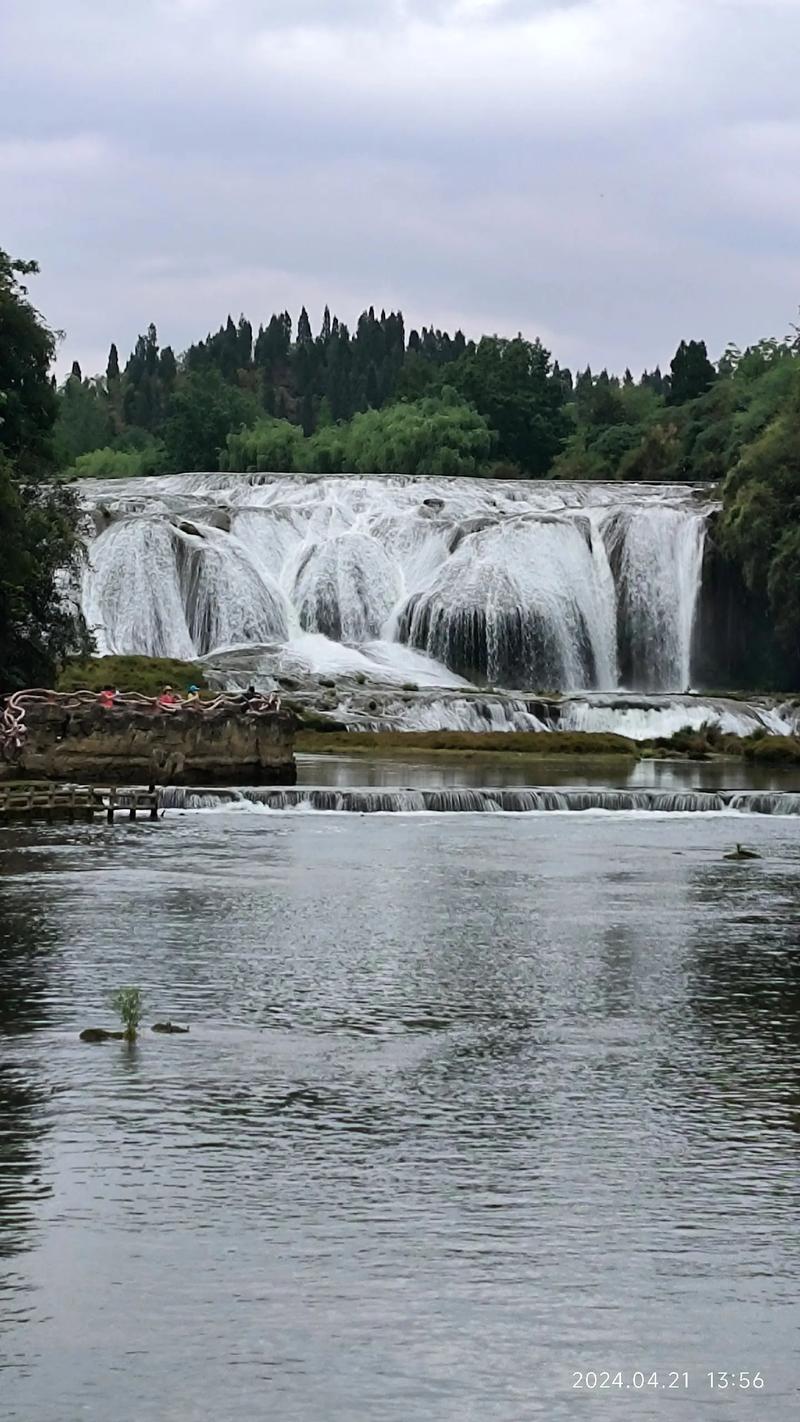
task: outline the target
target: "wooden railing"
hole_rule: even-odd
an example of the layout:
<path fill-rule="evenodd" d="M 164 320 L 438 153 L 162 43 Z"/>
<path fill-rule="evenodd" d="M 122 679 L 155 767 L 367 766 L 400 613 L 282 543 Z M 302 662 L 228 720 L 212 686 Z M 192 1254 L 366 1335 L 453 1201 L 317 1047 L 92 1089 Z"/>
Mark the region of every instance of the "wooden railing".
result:
<path fill-rule="evenodd" d="M 0 820 L 5 821 L 16 818 L 66 819 L 70 822 L 80 819 L 93 822 L 96 814 L 105 815 L 107 822 L 113 825 L 116 814 L 127 814 L 130 821 L 135 821 L 139 813 L 145 813 L 150 820 L 158 820 L 159 798 L 157 790 L 78 787 L 25 785 L 17 785 L 12 787 L 0 787 Z"/>

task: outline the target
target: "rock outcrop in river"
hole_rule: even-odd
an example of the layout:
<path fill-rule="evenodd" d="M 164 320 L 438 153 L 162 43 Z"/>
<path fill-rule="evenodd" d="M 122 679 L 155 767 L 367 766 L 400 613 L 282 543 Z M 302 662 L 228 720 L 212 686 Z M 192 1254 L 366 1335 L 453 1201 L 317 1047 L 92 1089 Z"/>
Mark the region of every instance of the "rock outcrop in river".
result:
<path fill-rule="evenodd" d="M 233 703 L 210 709 L 191 705 L 178 710 L 158 710 L 152 702 L 104 709 L 93 696 L 83 701 L 60 697 L 51 700 L 37 699 L 26 705 L 22 743 L 13 759 L 0 763 L 0 781 L 20 778 L 74 780 L 81 783 L 236 784 L 294 784 L 296 776 L 293 748 L 295 725 L 293 716 L 284 711 L 256 715 Z"/>

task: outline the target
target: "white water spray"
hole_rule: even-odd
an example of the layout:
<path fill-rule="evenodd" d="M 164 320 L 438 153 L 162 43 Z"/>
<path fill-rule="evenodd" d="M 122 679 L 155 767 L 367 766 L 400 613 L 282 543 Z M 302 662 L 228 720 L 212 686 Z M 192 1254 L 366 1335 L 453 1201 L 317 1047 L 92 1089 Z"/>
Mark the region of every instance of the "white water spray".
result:
<path fill-rule="evenodd" d="M 82 485 L 82 493 L 97 510 L 102 530 L 92 542 L 83 591 L 83 609 L 103 651 L 193 658 L 234 646 L 290 656 L 297 639 L 315 633 L 321 672 L 342 653 L 361 659 L 364 677 L 379 684 L 420 681 L 449 686 L 459 674 L 479 684 L 550 690 L 615 689 L 624 678 L 634 689 L 680 692 L 689 684 L 692 630 L 700 582 L 706 513 L 690 489 L 486 480 L 196 475 Z"/>

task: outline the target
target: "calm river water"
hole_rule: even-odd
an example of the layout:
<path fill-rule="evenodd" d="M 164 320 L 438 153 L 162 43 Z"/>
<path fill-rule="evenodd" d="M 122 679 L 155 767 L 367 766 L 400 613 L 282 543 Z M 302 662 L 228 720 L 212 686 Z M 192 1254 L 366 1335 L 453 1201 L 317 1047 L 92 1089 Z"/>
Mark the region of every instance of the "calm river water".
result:
<path fill-rule="evenodd" d="M 151 824 L 0 830 L 0 1417 L 3 1422 L 218 1422 L 275 1417 L 276 1422 L 509 1422 L 527 1419 L 792 1419 L 800 1407 L 800 1076 L 800 839 L 797 819 L 695 815 L 290 815 L 256 813 L 175 815 Z M 168 1015 L 192 1025 L 188 1037 L 142 1036 L 137 1046 L 80 1044 L 81 1027 L 109 1021 L 108 994 L 125 982 L 143 987 L 149 1022 Z M 761 850 L 762 860 L 730 864 L 722 856 L 737 837 Z M 736 1375 L 736 1387 L 711 1388 L 708 1372 Z M 763 1390 L 747 1389 L 737 1375 L 760 1373 Z M 604 1372 L 621 1379 L 601 1391 L 590 1379 Z"/>

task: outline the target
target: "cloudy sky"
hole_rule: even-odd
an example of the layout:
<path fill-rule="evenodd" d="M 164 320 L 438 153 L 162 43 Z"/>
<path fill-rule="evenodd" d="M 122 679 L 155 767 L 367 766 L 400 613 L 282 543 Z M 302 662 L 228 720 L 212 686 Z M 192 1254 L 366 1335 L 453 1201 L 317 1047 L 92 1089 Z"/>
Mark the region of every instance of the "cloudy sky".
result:
<path fill-rule="evenodd" d="M 800 302 L 800 0 L 142 0 L 124 6 L 111 0 L 1 0 L 0 19 L 0 247 L 42 263 L 34 297 L 52 325 L 65 329 L 60 368 L 79 358 L 85 373 L 103 369 L 112 338 L 124 356 L 149 320 L 177 350 L 242 309 L 256 322 L 276 309 L 308 306 L 315 329 L 325 302 L 350 322 L 365 305 L 402 307 L 410 323 L 542 337 L 563 363 L 635 367 L 668 361 L 680 337 L 704 337 L 711 352 L 787 330 Z"/>

